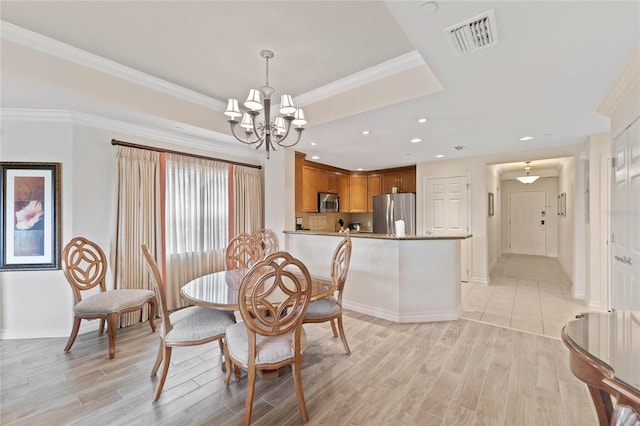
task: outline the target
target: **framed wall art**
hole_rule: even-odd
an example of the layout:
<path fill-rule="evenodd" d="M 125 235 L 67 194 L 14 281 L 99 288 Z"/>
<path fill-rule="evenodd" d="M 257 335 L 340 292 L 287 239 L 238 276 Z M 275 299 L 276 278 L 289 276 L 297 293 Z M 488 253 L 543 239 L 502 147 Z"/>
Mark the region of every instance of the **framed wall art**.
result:
<path fill-rule="evenodd" d="M 0 270 L 51 270 L 60 269 L 60 230 L 61 224 L 60 206 L 61 200 L 60 163 L 40 163 L 0 162 L 0 219 L 1 224 L 0 235 Z"/>

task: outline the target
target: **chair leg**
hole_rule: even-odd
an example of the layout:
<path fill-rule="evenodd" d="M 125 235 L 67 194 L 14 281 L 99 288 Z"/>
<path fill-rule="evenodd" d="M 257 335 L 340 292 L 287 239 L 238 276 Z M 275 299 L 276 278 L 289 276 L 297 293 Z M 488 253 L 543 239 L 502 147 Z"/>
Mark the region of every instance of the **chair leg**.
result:
<path fill-rule="evenodd" d="M 227 345 L 226 346 L 226 342 L 223 346 L 225 362 L 225 371 L 226 369 L 224 382 L 225 386 L 228 386 L 230 381 L 232 366 Z"/>
<path fill-rule="evenodd" d="M 223 352 L 224 352 L 224 345 L 222 339 L 219 339 L 218 341 L 219 343 L 220 351 Z"/>
<path fill-rule="evenodd" d="M 172 350 L 170 346 L 163 345 L 164 349 L 163 367 L 161 376 L 158 383 L 154 394 L 153 401 L 157 401 L 161 393 L 166 379 L 169 367 Z"/>
<path fill-rule="evenodd" d="M 347 342 L 344 330 L 343 325 L 342 315 L 340 315 L 337 320 L 338 322 L 338 326 L 340 334 L 341 339 L 347 355 L 350 355 L 351 352 Z"/>
<path fill-rule="evenodd" d="M 103 318 L 99 320 L 99 330 L 98 330 L 100 335 L 102 335 L 104 332 L 105 323 L 105 319 Z"/>
<path fill-rule="evenodd" d="M 336 328 L 335 319 L 331 319 L 330 322 L 334 337 L 338 337 L 338 333 Z"/>
<path fill-rule="evenodd" d="M 149 301 L 150 308 L 149 321 L 152 332 L 156 332 L 155 318 L 157 309 L 157 305 L 155 297 Z"/>
<path fill-rule="evenodd" d="M 116 340 L 117 328 L 119 320 L 119 315 L 114 313 L 115 314 L 109 314 L 107 318 L 107 322 L 109 343 L 109 354 L 110 360 L 114 358 L 116 350 Z"/>
<path fill-rule="evenodd" d="M 292 371 L 295 388 L 299 407 L 303 421 L 306 422 L 310 419 L 309 418 L 304 398 L 301 375 L 300 360 L 299 360 L 292 365 Z"/>
<path fill-rule="evenodd" d="M 250 365 L 248 371 L 247 394 L 245 408 L 245 412 L 244 425 L 249 426 L 251 422 L 252 410 L 254 394 L 256 377 L 256 373 L 255 366 Z"/>
<path fill-rule="evenodd" d="M 152 368 L 151 375 L 156 375 L 158 369 L 162 361 L 163 357 L 164 350 L 165 344 L 164 346 L 164 341 L 161 337 L 158 353 L 154 364 Z"/>
<path fill-rule="evenodd" d="M 81 319 L 77 317 L 74 317 L 74 321 L 71 334 L 64 350 L 66 352 L 70 350 L 77 336 L 79 330 Z"/>

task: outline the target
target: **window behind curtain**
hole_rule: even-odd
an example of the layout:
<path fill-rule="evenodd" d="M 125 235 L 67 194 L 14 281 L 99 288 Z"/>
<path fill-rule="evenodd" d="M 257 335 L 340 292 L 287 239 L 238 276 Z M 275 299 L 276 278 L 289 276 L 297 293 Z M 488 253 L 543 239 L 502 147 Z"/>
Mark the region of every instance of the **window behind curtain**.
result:
<path fill-rule="evenodd" d="M 228 187 L 229 165 L 225 163 L 170 154 L 166 155 L 165 222 L 167 297 L 170 310 L 186 305 L 179 296 L 179 288 L 193 278 L 224 269 L 224 253 L 228 239 L 229 210 Z"/>

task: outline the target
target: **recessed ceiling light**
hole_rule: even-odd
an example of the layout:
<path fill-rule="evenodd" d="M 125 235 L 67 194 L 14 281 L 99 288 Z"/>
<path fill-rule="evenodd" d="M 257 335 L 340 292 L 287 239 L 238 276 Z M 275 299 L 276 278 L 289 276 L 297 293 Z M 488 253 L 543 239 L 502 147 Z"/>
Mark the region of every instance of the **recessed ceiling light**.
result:
<path fill-rule="evenodd" d="M 365 135 L 369 135 L 370 133 L 370 131 L 366 130 L 362 131 L 362 134 Z"/>
<path fill-rule="evenodd" d="M 520 138 L 521 141 L 528 141 L 534 139 L 534 137 L 530 136 L 525 136 Z"/>
<path fill-rule="evenodd" d="M 421 10 L 422 12 L 425 16 L 429 16 L 435 14 L 438 9 L 438 5 L 435 1 L 430 1 L 425 3 L 421 6 Z"/>
<path fill-rule="evenodd" d="M 318 144 L 315 142 L 310 142 L 311 147 L 312 146 L 316 146 Z"/>
<path fill-rule="evenodd" d="M 443 158 L 446 156 L 442 154 L 439 154 L 434 157 L 439 158 Z"/>
<path fill-rule="evenodd" d="M 363 168 L 357 168 L 357 171 L 363 171 Z"/>
<path fill-rule="evenodd" d="M 428 121 L 428 119 L 426 118 L 421 118 L 417 121 L 420 123 L 424 123 Z"/>
<path fill-rule="evenodd" d="M 311 157 L 313 160 L 316 160 L 320 158 L 319 156 L 315 155 Z"/>
<path fill-rule="evenodd" d="M 415 139 L 411 139 L 410 142 L 413 143 L 418 143 L 422 141 L 422 139 L 418 138 L 413 138 Z"/>

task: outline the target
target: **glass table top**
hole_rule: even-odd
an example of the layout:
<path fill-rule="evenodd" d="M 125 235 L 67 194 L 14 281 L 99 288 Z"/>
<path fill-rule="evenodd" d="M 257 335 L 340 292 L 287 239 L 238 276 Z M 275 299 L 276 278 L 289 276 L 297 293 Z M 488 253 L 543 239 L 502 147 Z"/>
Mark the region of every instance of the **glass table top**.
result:
<path fill-rule="evenodd" d="M 569 322 L 564 329 L 565 335 L 588 356 L 607 365 L 613 371 L 614 377 L 640 393 L 640 311 L 615 311 L 610 313 L 597 313 L 593 312 L 587 313 L 582 317 Z"/>

